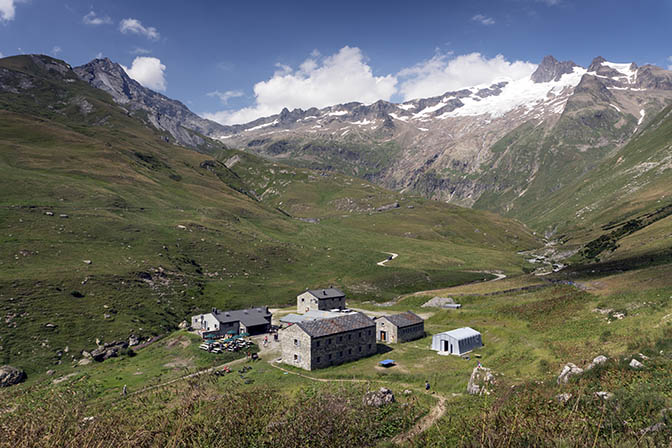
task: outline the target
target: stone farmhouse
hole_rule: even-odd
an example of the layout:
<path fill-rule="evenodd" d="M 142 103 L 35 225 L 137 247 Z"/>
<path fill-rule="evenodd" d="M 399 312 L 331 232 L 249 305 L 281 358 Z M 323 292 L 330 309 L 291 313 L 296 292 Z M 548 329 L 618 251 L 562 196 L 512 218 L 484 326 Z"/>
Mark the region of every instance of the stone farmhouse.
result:
<path fill-rule="evenodd" d="M 241 333 L 258 334 L 267 332 L 270 328 L 272 315 L 267 307 L 254 308 L 239 310 L 223 311 L 213 308 L 211 313 L 196 315 L 191 317 L 191 327 L 199 332 L 203 338 L 222 337 L 228 334 L 237 334 Z"/>
<path fill-rule="evenodd" d="M 280 331 L 280 338 L 283 362 L 307 370 L 311 370 L 352 361 L 377 353 L 376 338 L 375 333 L 376 325 L 374 321 L 362 313 L 358 312 L 337 317 L 296 323 Z"/>
<path fill-rule="evenodd" d="M 340 310 L 345 308 L 345 294 L 341 291 L 339 289 L 330 287 L 330 288 L 312 290 L 308 290 L 297 296 L 297 313 L 303 313 L 315 310 Z"/>
<path fill-rule="evenodd" d="M 411 311 L 393 315 L 383 316 L 375 319 L 376 327 L 376 339 L 379 341 L 389 343 L 406 342 L 424 337 L 424 320 Z"/>

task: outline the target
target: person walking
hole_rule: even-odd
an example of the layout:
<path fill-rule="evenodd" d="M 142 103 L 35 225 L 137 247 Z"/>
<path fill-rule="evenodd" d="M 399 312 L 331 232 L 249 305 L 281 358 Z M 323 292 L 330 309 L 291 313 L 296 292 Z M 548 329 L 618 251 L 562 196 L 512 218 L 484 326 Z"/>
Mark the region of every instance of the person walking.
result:
<path fill-rule="evenodd" d="M 426 391 L 430 391 L 430 385 L 429 381 L 426 381 L 425 384 L 425 389 Z"/>

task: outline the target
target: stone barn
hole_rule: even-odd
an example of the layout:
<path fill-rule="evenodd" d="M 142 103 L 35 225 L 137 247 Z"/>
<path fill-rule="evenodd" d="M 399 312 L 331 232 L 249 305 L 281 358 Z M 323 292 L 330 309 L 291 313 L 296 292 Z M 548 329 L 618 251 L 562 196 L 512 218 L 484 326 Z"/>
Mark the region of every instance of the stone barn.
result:
<path fill-rule="evenodd" d="M 376 326 L 376 339 L 382 342 L 389 343 L 406 342 L 424 337 L 424 320 L 411 311 L 403 313 L 375 318 Z"/>
<path fill-rule="evenodd" d="M 431 348 L 441 354 L 446 354 L 461 355 L 479 348 L 483 346 L 481 334 L 477 331 L 469 327 L 465 327 L 449 331 L 433 335 Z"/>
<path fill-rule="evenodd" d="M 280 338 L 282 353 L 282 361 L 287 364 L 307 370 L 317 369 L 352 361 L 377 353 L 375 330 L 375 322 L 364 314 L 358 312 L 337 317 L 296 323 L 280 331 Z"/>
<path fill-rule="evenodd" d="M 346 307 L 345 300 L 346 297 L 344 293 L 338 289 L 330 287 L 328 288 L 312 290 L 308 290 L 297 296 L 297 313 L 305 313 L 309 311 L 320 310 L 325 310 L 327 311 L 336 309 L 341 310 Z"/>
<path fill-rule="evenodd" d="M 211 313 L 192 316 L 191 321 L 191 327 L 199 332 L 202 337 L 223 337 L 227 335 L 240 333 L 259 334 L 267 332 L 270 328 L 272 315 L 267 307 L 259 307 L 240 310 L 223 311 L 216 308 L 213 308 Z"/>

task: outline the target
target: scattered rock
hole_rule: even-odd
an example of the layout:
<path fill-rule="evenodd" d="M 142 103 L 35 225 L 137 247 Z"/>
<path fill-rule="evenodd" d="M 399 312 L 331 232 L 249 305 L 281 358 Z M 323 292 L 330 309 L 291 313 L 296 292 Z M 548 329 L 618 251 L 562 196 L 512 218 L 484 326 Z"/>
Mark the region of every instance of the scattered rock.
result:
<path fill-rule="evenodd" d="M 47 371 L 46 374 L 46 375 L 51 376 L 55 374 L 55 370 L 51 369 Z"/>
<path fill-rule="evenodd" d="M 184 320 L 183 321 L 182 320 L 178 326 L 178 328 L 183 329 L 185 329 L 189 327 L 188 321 Z"/>
<path fill-rule="evenodd" d="M 181 230 L 186 230 L 187 228 L 186 226 L 182 225 L 177 225 L 177 228 Z"/>
<path fill-rule="evenodd" d="M 54 216 L 54 213 L 51 211 L 47 211 L 46 210 L 45 215 L 50 216 Z"/>
<path fill-rule="evenodd" d="M 82 356 L 86 358 L 91 358 L 91 356 L 90 352 L 89 352 L 85 350 L 82 351 Z"/>
<path fill-rule="evenodd" d="M 130 335 L 129 338 L 128 342 L 128 346 L 130 347 L 138 345 L 140 341 L 138 337 L 135 335 Z"/>
<path fill-rule="evenodd" d="M 384 387 L 382 387 L 377 391 L 373 391 L 367 392 L 363 398 L 364 405 L 376 407 L 380 407 L 387 404 L 394 403 L 395 399 L 393 392 L 391 390 Z"/>
<path fill-rule="evenodd" d="M 87 416 L 89 417 L 84 417 L 81 421 L 85 423 L 90 422 L 94 420 L 94 416 Z"/>
<path fill-rule="evenodd" d="M 9 365 L 0 366 L 0 387 L 9 387 L 17 384 L 26 380 L 26 375 L 24 371 Z"/>
<path fill-rule="evenodd" d="M 70 217 L 66 214 L 60 214 L 59 217 L 62 218 L 66 219 Z"/>
<path fill-rule="evenodd" d="M 378 212 L 383 212 L 388 210 L 395 209 L 400 207 L 400 204 L 397 202 L 393 202 L 395 203 L 388 204 L 380 207 L 375 210 Z"/>
<path fill-rule="evenodd" d="M 119 351 L 122 349 L 128 348 L 128 343 L 124 341 L 113 341 L 115 342 L 106 343 L 91 352 L 90 354 L 93 360 L 100 362 L 104 361 L 110 358 L 119 356 Z"/>
<path fill-rule="evenodd" d="M 645 366 L 642 363 L 637 360 L 633 358 L 629 364 L 630 367 L 635 369 L 639 369 Z"/>
<path fill-rule="evenodd" d="M 92 358 L 81 358 L 83 359 L 79 360 L 77 364 L 80 366 L 82 366 L 90 364 L 92 362 L 91 359 Z"/>
<path fill-rule="evenodd" d="M 583 370 L 572 363 L 567 363 L 563 368 L 560 374 L 557 379 L 557 384 L 565 384 L 568 382 L 569 378 L 573 376 L 577 376 L 583 373 Z"/>
<path fill-rule="evenodd" d="M 641 353 L 639 353 L 638 356 L 643 360 L 648 360 L 649 358 L 649 357 Z"/>
<path fill-rule="evenodd" d="M 47 323 L 46 325 L 45 323 L 45 327 L 51 329 L 53 329 L 57 326 L 51 323 Z"/>
<path fill-rule="evenodd" d="M 564 393 L 557 395 L 555 398 L 561 403 L 567 402 L 568 401 L 572 398 L 572 394 L 568 393 Z"/>
<path fill-rule="evenodd" d="M 58 384 L 63 382 L 79 374 L 74 372 L 72 373 L 71 373 L 62 377 L 55 379 L 51 382 L 54 384 Z"/>
<path fill-rule="evenodd" d="M 610 392 L 602 391 L 597 391 L 599 392 L 595 392 L 595 395 L 600 398 L 605 400 L 609 400 L 613 398 L 614 394 Z"/>
<path fill-rule="evenodd" d="M 600 356 L 595 357 L 591 363 L 587 366 L 585 370 L 590 370 L 597 366 L 602 364 L 606 362 L 608 359 L 607 357 L 603 355 L 598 355 Z"/>
<path fill-rule="evenodd" d="M 88 265 L 91 265 L 92 264 L 92 260 L 83 260 L 84 263 Z M 81 283 L 83 284 L 86 282 Z"/>
<path fill-rule="evenodd" d="M 408 389 L 407 389 L 403 391 L 403 394 L 406 395 L 411 395 L 412 393 L 412 391 Z"/>
<path fill-rule="evenodd" d="M 436 296 L 423 304 L 422 307 L 444 307 L 447 305 L 454 305 L 455 303 L 454 299 L 451 297 L 440 297 Z"/>
<path fill-rule="evenodd" d="M 467 393 L 474 395 L 490 394 L 490 387 L 496 383 L 495 377 L 490 368 L 476 366 L 473 370 L 467 386 Z"/>

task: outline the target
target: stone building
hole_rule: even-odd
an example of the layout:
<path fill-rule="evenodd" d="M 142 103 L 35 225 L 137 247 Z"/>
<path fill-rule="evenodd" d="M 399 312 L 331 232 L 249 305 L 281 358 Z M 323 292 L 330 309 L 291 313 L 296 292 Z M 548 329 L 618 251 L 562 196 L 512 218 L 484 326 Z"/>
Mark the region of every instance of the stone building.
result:
<path fill-rule="evenodd" d="M 362 313 L 358 312 L 337 317 L 296 323 L 280 331 L 280 338 L 283 362 L 307 370 L 317 369 L 352 361 L 377 353 L 374 321 Z"/>
<path fill-rule="evenodd" d="M 199 332 L 202 337 L 222 337 L 228 334 L 236 334 L 241 333 L 258 334 L 266 332 L 270 329 L 272 315 L 266 306 L 248 309 L 224 311 L 213 308 L 211 313 L 196 315 L 191 317 L 191 327 Z"/>
<path fill-rule="evenodd" d="M 333 288 L 329 288 L 312 290 L 308 290 L 297 296 L 297 313 L 303 313 L 315 310 L 331 310 L 338 309 L 340 310 L 345 308 L 345 294 L 337 288 Z"/>
<path fill-rule="evenodd" d="M 405 342 L 421 338 L 425 336 L 424 327 L 424 320 L 411 311 L 403 313 L 375 318 L 376 328 L 376 337 L 378 341 L 390 343 Z"/>

